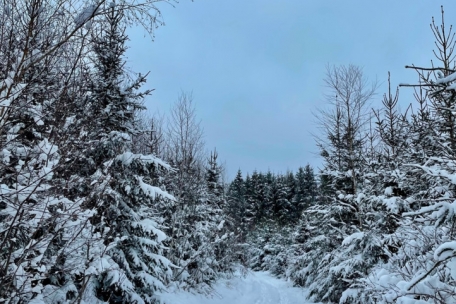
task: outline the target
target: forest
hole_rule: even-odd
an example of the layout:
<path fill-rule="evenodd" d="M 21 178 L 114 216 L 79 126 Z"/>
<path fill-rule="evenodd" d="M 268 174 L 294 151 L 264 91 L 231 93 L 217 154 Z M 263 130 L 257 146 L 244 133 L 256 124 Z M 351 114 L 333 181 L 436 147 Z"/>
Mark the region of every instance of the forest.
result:
<path fill-rule="evenodd" d="M 321 132 L 314 137 L 322 162 L 322 168 L 314 168 L 308 164 L 287 172 L 238 171 L 233 181 L 227 180 L 216 149 L 208 152 L 204 142 L 204 132 L 191 93 L 181 92 L 167 117 L 145 111 L 144 102 L 153 92 L 142 88 L 148 76 L 127 70 L 125 54 L 128 40 L 126 29 L 132 26 L 142 26 L 151 36 L 163 20 L 155 0 L 84 1 L 68 0 L 2 0 L 0 11 L 0 303 L 160 303 L 159 292 L 181 290 L 210 295 L 217 281 L 249 271 L 266 271 L 308 291 L 309 300 L 325 303 L 456 303 L 456 76 L 454 31 L 445 23 L 443 7 L 437 22 L 432 19 L 431 32 L 435 37 L 434 56 L 429 67 L 405 66 L 420 79 L 416 83 L 400 85 L 401 94 L 415 99 L 406 109 L 399 109 L 399 88 L 392 88 L 390 82 L 379 109 L 370 106 L 379 85 L 367 79 L 362 68 L 355 65 L 327 65 L 325 78 L 327 107 L 314 111 Z"/>

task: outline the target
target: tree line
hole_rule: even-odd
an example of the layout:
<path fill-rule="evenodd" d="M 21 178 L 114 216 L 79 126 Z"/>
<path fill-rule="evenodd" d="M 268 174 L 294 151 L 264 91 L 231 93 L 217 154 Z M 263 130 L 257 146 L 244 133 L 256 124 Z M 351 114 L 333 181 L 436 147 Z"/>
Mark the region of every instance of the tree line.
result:
<path fill-rule="evenodd" d="M 227 191 L 227 213 L 244 234 L 254 229 L 258 226 L 273 223 L 283 226 L 297 223 L 303 211 L 316 202 L 317 196 L 317 186 L 316 179 L 313 168 L 308 164 L 304 167 L 300 167 L 296 173 L 288 172 L 285 174 L 274 174 L 269 171 L 265 173 L 254 171 L 251 175 L 247 174 L 246 179 L 243 178 L 241 170 L 238 171 L 236 177 L 229 185 Z"/>

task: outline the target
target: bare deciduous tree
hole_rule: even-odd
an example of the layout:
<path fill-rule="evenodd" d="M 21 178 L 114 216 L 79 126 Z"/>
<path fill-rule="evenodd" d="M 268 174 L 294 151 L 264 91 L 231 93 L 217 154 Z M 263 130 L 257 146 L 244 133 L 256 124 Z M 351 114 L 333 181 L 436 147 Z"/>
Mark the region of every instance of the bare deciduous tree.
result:
<path fill-rule="evenodd" d="M 200 121 L 197 120 L 192 94 L 185 93 L 181 93 L 177 101 L 171 110 L 171 114 L 167 124 L 167 145 L 165 153 L 167 160 L 174 166 L 183 172 L 190 172 L 196 168 L 201 169 L 203 166 L 205 157 L 204 152 L 203 130 Z"/>
<path fill-rule="evenodd" d="M 353 65 L 347 66 L 327 66 L 325 82 L 329 92 L 325 94 L 326 100 L 331 108 L 319 110 L 316 115 L 319 124 L 323 134 L 316 137 L 317 144 L 321 150 L 329 170 L 333 172 L 338 171 L 350 176 L 349 184 L 344 190 L 352 194 L 356 193 L 357 187 L 357 172 L 359 169 L 361 148 L 364 143 L 365 137 L 365 128 L 370 116 L 369 113 L 368 103 L 375 94 L 377 87 L 377 82 L 369 83 L 361 68 Z"/>

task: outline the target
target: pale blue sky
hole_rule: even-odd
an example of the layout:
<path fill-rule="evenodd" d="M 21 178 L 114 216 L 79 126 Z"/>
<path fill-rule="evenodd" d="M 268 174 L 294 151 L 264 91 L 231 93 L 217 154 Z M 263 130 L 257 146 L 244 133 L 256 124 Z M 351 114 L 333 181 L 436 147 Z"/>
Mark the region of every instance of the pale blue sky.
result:
<path fill-rule="evenodd" d="M 129 66 L 136 72 L 150 72 L 147 87 L 156 89 L 146 103 L 149 110 L 167 112 L 181 91 L 192 91 L 198 114 L 204 128 L 207 148 L 217 147 L 220 159 L 225 161 L 229 177 L 233 177 L 239 167 L 245 173 L 253 170 L 283 172 L 309 163 L 317 167 L 320 163 L 311 133 L 317 131 L 311 111 L 324 103 L 324 76 L 326 64 L 355 64 L 363 67 L 366 75 L 382 84 L 373 103 L 378 105 L 386 88 L 387 71 L 391 71 L 393 85 L 404 82 L 414 82 L 417 78 L 414 72 L 403 67 L 407 64 L 429 65 L 434 47 L 430 25 L 432 15 L 440 23 L 440 4 L 444 5 L 447 24 L 456 24 L 456 1 L 394 0 L 371 1 L 349 0 L 338 1 L 308 0 L 197 0 L 193 2 L 182 0 L 175 7 L 162 3 L 158 3 L 167 26 L 157 28 L 154 43 L 139 29 L 130 32 L 130 48 L 127 53 Z M 405 105 L 413 100 L 411 89 L 401 89 L 401 103 Z"/>

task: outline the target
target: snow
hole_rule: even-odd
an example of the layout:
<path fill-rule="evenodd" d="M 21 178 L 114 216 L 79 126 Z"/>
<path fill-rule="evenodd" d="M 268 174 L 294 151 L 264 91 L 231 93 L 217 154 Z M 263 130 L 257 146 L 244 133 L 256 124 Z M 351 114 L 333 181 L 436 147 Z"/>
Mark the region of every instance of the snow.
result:
<path fill-rule="evenodd" d="M 136 159 L 149 164 L 153 163 L 162 167 L 169 170 L 171 169 L 171 166 L 153 155 L 134 154 L 130 152 L 126 152 L 117 156 L 116 159 L 122 162 L 124 165 L 128 166 Z"/>
<path fill-rule="evenodd" d="M 356 289 L 348 289 L 344 291 L 340 300 L 339 303 L 349 303 L 350 299 L 356 299 L 358 296 L 358 290 Z"/>
<path fill-rule="evenodd" d="M 291 286 L 290 282 L 275 278 L 267 272 L 249 272 L 245 277 L 237 276 L 229 280 L 222 280 L 214 285 L 214 289 L 211 295 L 206 296 L 199 294 L 194 294 L 185 291 L 181 291 L 166 293 L 160 293 L 159 298 L 162 304 L 243 304 L 294 304 L 298 303 L 303 304 L 311 304 L 312 302 L 306 300 L 307 294 L 305 289 Z"/>
<path fill-rule="evenodd" d="M 343 240 L 342 245 L 346 245 L 345 246 L 349 245 L 355 240 L 360 240 L 364 238 L 364 233 L 362 232 L 356 232 L 358 233 L 353 233 L 353 234 L 347 237 Z"/>
<path fill-rule="evenodd" d="M 98 5 L 94 4 L 91 5 L 86 7 L 74 18 L 74 20 L 76 27 L 80 27 L 81 26 L 86 22 L 88 21 L 95 15 L 98 8 Z"/>
<path fill-rule="evenodd" d="M 387 187 L 386 189 L 385 187 L 384 194 L 388 196 L 392 196 L 393 194 L 393 188 L 391 187 Z"/>
<path fill-rule="evenodd" d="M 158 225 L 156 222 L 150 219 L 143 219 L 136 223 L 132 223 L 132 224 L 134 227 L 141 226 L 145 231 L 149 232 L 154 233 L 157 237 L 158 242 L 161 242 L 168 238 L 167 237 L 166 234 L 162 231 L 156 228 Z"/>
<path fill-rule="evenodd" d="M 399 207 L 398 198 L 396 197 L 390 197 L 386 198 L 382 197 L 382 202 L 383 204 L 390 212 L 397 213 L 399 212 Z"/>
<path fill-rule="evenodd" d="M 451 258 L 449 262 L 447 264 L 448 269 L 449 267 L 451 278 L 452 276 L 453 280 L 456 280 L 456 258 Z"/>
<path fill-rule="evenodd" d="M 157 195 L 167 199 L 174 201 L 175 199 L 174 197 L 165 191 L 161 190 L 159 187 L 155 187 L 148 184 L 144 182 L 143 181 L 142 177 L 138 176 L 136 176 L 136 178 L 139 183 L 139 185 L 143 192 L 147 195 L 153 199 L 156 199 Z"/>
<path fill-rule="evenodd" d="M 442 244 L 435 250 L 434 255 L 434 259 L 438 261 L 440 260 L 440 261 L 445 259 L 450 256 L 454 255 L 454 253 L 456 250 L 456 241 L 450 241 L 452 242 L 447 242 Z"/>
<path fill-rule="evenodd" d="M 217 227 L 218 230 L 221 230 L 222 229 L 225 222 L 225 220 L 222 220 Z"/>
<path fill-rule="evenodd" d="M 438 84 L 448 83 L 453 81 L 456 80 L 456 73 L 453 73 L 447 76 L 448 77 L 441 78 L 437 80 L 436 81 L 437 85 Z"/>

